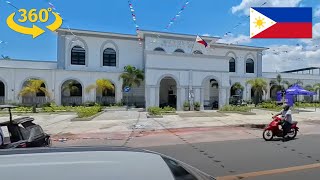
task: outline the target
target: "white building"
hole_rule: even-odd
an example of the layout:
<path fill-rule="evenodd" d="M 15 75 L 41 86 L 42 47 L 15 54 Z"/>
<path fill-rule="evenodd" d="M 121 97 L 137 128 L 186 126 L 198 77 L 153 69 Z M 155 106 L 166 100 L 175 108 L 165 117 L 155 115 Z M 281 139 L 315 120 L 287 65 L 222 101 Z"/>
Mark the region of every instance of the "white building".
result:
<path fill-rule="evenodd" d="M 58 104 L 76 104 L 95 101 L 109 103 L 125 101 L 125 95 L 122 91 L 122 81 L 118 78 L 126 65 L 131 65 L 143 70 L 145 74 L 145 82 L 139 87 L 133 88 L 129 94 L 129 101 L 136 103 L 137 105 L 149 107 L 163 105 L 168 105 L 176 106 L 178 110 L 182 109 L 183 103 L 192 98 L 194 102 L 200 102 L 202 108 L 217 100 L 220 107 L 228 103 L 233 83 L 240 82 L 244 88 L 243 99 L 251 100 L 251 88 L 245 82 L 249 79 L 260 77 L 266 78 L 268 82 L 276 77 L 277 73 L 262 73 L 262 52 L 265 48 L 257 47 L 211 43 L 217 41 L 216 37 L 206 37 L 205 40 L 210 43 L 210 47 L 206 48 L 196 43 L 194 35 L 177 34 L 145 31 L 140 31 L 138 36 L 132 35 L 76 30 L 59 29 L 58 34 L 58 43 L 57 62 L 17 60 L 0 60 L 0 103 L 26 103 L 30 101 L 27 97 L 23 98 L 19 97 L 19 93 L 28 79 L 40 79 L 45 81 L 44 85 L 51 93 L 51 99 Z M 303 74 L 281 73 L 282 77 L 288 81 L 295 82 L 299 79 L 303 81 L 304 85 L 320 83 L 320 75 L 319 68 L 314 68 L 313 73 Z M 102 78 L 110 80 L 115 85 L 115 92 L 98 94 L 94 91 L 87 93 L 85 88 Z M 37 94 L 38 101 L 49 101 L 41 94 Z M 270 99 L 270 91 L 268 91 L 264 99 Z M 75 91 L 70 91 L 69 86 L 77 87 Z M 139 44 L 139 37 L 143 39 L 142 45 Z"/>

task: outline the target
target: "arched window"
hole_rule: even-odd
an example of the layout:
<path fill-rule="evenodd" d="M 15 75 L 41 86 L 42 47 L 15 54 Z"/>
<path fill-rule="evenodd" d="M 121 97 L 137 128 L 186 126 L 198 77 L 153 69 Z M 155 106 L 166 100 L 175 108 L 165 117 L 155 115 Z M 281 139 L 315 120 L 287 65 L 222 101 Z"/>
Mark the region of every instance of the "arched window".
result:
<path fill-rule="evenodd" d="M 177 49 L 173 52 L 178 53 L 186 53 L 181 49 Z"/>
<path fill-rule="evenodd" d="M 246 62 L 246 73 L 254 73 L 254 63 L 253 59 L 247 59 Z"/>
<path fill-rule="evenodd" d="M 204 54 L 199 50 L 197 50 L 192 53 L 194 54 Z"/>
<path fill-rule="evenodd" d="M 229 61 L 229 72 L 235 72 L 236 66 L 234 57 L 233 59 L 232 57 Z"/>
<path fill-rule="evenodd" d="M 86 54 L 85 49 L 79 46 L 74 46 L 71 51 L 71 64 L 74 65 L 85 65 L 85 57 L 86 59 L 85 54 Z"/>
<path fill-rule="evenodd" d="M 154 51 L 163 52 L 165 52 L 165 50 L 163 49 L 164 48 L 158 47 L 154 49 Z"/>
<path fill-rule="evenodd" d="M 115 50 L 111 48 L 108 48 L 104 50 L 103 55 L 103 66 L 116 66 L 116 58 L 117 60 L 116 55 L 117 57 L 116 52 Z"/>

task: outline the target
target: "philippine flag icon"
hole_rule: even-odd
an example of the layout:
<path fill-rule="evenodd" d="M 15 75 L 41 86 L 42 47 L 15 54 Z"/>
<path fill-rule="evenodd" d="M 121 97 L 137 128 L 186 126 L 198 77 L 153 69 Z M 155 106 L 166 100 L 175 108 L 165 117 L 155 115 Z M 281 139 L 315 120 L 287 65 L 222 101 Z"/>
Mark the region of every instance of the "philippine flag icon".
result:
<path fill-rule="evenodd" d="M 285 7 L 281 8 L 275 7 L 251 7 L 250 10 L 250 38 L 312 38 L 312 8 L 306 7 L 301 7 L 295 8 Z"/>

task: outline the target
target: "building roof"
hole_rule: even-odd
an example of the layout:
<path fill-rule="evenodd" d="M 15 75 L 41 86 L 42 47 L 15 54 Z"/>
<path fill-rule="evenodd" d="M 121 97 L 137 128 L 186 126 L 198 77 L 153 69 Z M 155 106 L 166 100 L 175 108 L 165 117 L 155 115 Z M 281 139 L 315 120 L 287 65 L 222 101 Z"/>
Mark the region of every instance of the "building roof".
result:
<path fill-rule="evenodd" d="M 116 33 L 106 32 L 96 31 L 88 30 L 72 29 L 60 28 L 56 31 L 60 32 L 71 33 L 69 34 L 73 33 L 77 34 L 92 35 L 96 35 L 109 36 L 113 36 L 132 39 L 137 39 L 139 38 L 135 35 L 130 34 Z"/>
<path fill-rule="evenodd" d="M 137 39 L 140 38 L 136 35 L 130 34 L 114 33 L 88 30 L 72 29 L 61 28 L 56 31 L 61 32 L 70 33 L 85 35 L 92 35 L 109 36 L 113 36 L 123 38 L 133 39 Z M 197 35 L 187 34 L 176 33 L 145 30 L 138 30 L 138 35 L 143 38 L 147 35 L 152 36 L 157 36 L 171 38 L 175 38 L 189 40 L 195 40 L 195 39 Z M 220 37 L 210 36 L 203 36 L 201 37 L 205 40 L 209 42 L 210 47 L 219 47 L 234 48 L 250 50 L 256 50 L 260 51 L 267 50 L 268 48 L 252 46 L 238 45 L 232 44 L 218 43 L 210 44 L 211 41 L 215 42 L 220 39 L 222 39 Z"/>
<path fill-rule="evenodd" d="M 166 37 L 185 38 L 183 39 L 195 39 L 197 35 L 191 34 L 172 33 L 170 32 L 153 31 L 146 30 L 141 30 L 138 32 L 140 36 L 144 37 L 146 35 L 151 35 L 158 36 L 158 35 Z M 208 36 L 201 36 L 201 38 L 207 41 L 216 40 L 222 39 L 220 37 Z"/>
<path fill-rule="evenodd" d="M 288 73 L 297 72 L 309 70 L 320 69 L 320 67 L 310 67 L 306 68 L 302 68 L 293 70 L 284 71 L 281 73 Z"/>

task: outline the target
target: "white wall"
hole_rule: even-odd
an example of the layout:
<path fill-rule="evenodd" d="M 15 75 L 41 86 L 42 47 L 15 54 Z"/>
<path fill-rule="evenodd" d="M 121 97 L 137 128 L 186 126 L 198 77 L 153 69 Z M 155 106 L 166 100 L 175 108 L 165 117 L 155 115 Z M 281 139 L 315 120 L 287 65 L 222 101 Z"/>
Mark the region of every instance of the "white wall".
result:
<path fill-rule="evenodd" d="M 21 99 L 18 95 L 22 88 L 24 82 L 29 79 L 34 78 L 44 80 L 47 88 L 51 94 L 51 98 L 54 99 L 57 104 L 60 104 L 61 100 L 61 87 L 64 82 L 71 79 L 79 81 L 83 87 L 83 102 L 88 101 L 95 101 L 95 92 L 88 93 L 90 94 L 85 93 L 85 88 L 90 85 L 95 84 L 95 80 L 103 78 L 108 79 L 114 83 L 116 90 L 116 100 L 120 101 L 122 97 L 121 87 L 122 83 L 119 79 L 120 73 L 91 72 L 75 71 L 55 70 L 25 69 L 0 68 L 0 80 L 4 82 L 5 86 L 5 90 L 6 98 L 7 102 L 13 102 L 17 103 L 21 101 Z"/>
<path fill-rule="evenodd" d="M 193 70 L 210 71 L 221 71 L 225 72 L 230 71 L 228 67 L 229 63 L 226 59 L 225 57 L 208 56 L 200 55 L 183 55 L 185 54 L 170 55 L 160 52 L 147 52 L 146 55 L 146 67 L 149 68 L 171 69 Z"/>
<path fill-rule="evenodd" d="M 77 36 L 77 38 L 73 38 L 73 36 L 66 36 L 65 41 L 66 41 L 65 46 L 65 61 L 66 59 L 65 65 L 66 69 L 71 70 L 77 70 L 100 71 L 115 72 L 119 72 L 123 71 L 124 66 L 129 65 L 129 64 L 141 69 L 143 66 L 143 55 L 142 51 L 143 47 L 139 44 L 138 40 L 129 39 L 109 38 L 98 37 L 94 37 L 87 35 L 89 36 Z M 82 66 L 76 65 L 71 65 L 71 48 L 77 45 L 87 48 L 86 65 Z M 102 66 L 102 53 L 105 48 L 113 48 L 117 52 L 117 67 L 106 67 Z"/>

